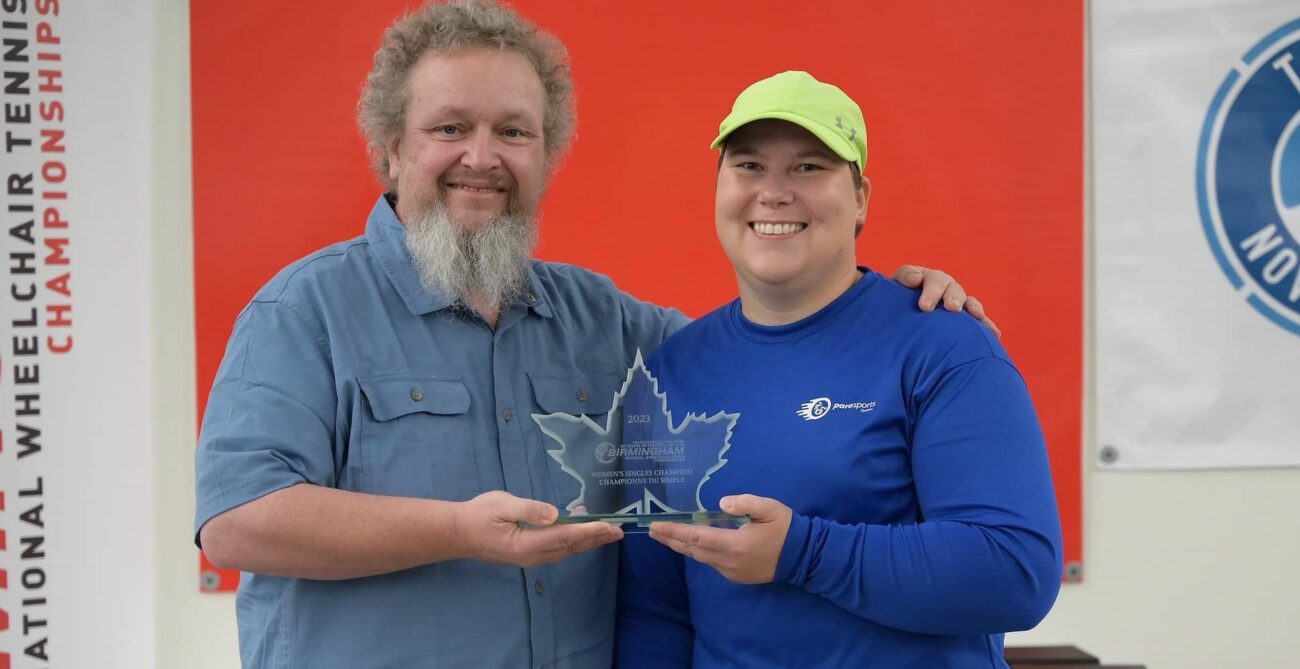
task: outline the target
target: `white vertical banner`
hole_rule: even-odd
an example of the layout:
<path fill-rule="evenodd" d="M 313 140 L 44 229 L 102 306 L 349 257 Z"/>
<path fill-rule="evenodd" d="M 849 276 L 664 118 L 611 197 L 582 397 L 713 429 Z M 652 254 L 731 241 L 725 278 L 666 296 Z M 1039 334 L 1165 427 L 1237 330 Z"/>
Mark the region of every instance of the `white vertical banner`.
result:
<path fill-rule="evenodd" d="M 1095 241 L 1094 249 L 1099 465 L 1132 469 L 1300 466 L 1300 156 L 1300 4 L 1292 0 L 1094 0 L 1091 4 L 1092 121 Z"/>
<path fill-rule="evenodd" d="M 109 666 L 152 667 L 155 621 L 150 346 L 150 107 L 156 10 L 153 2 L 70 2 L 66 0 L 0 0 L 0 54 L 3 90 L 3 250 L 6 286 L 0 298 L 0 521 L 0 669 Z"/>

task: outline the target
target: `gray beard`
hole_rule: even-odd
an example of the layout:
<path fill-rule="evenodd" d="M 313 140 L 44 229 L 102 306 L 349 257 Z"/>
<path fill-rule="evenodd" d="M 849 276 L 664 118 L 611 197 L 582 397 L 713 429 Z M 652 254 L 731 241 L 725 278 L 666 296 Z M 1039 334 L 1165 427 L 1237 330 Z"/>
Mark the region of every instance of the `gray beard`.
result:
<path fill-rule="evenodd" d="M 468 231 L 455 223 L 440 202 L 436 202 L 418 219 L 408 226 L 406 242 L 423 285 L 428 292 L 458 297 L 462 306 L 473 305 L 482 309 L 499 311 L 526 292 L 528 261 L 538 241 L 537 227 L 530 213 L 518 211 L 515 207 L 476 230 Z"/>

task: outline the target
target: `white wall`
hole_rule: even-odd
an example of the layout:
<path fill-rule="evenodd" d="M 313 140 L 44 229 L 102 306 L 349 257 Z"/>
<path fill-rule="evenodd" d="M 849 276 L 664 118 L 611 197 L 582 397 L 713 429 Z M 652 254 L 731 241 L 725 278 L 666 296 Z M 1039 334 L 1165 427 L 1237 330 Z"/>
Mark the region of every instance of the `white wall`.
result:
<path fill-rule="evenodd" d="M 1089 471 L 1085 484 L 1085 583 L 1064 586 L 1055 608 L 1035 631 L 1008 636 L 1008 644 L 1075 644 L 1110 662 L 1143 662 L 1151 669 L 1224 669 L 1247 666 L 1268 669 L 1294 669 L 1300 655 L 1300 590 L 1295 571 L 1300 562 L 1300 470 L 1139 473 Z"/>
<path fill-rule="evenodd" d="M 153 260 L 153 330 L 154 352 L 153 403 L 156 464 L 155 546 L 156 554 L 156 669 L 231 669 L 239 666 L 234 616 L 234 595 L 201 594 L 198 585 L 198 554 L 191 540 L 194 511 L 193 456 L 197 431 L 195 380 L 195 351 L 190 124 L 189 3 L 185 0 L 152 0 L 157 12 L 158 50 L 154 58 L 154 76 L 157 83 L 153 101 L 154 123 Z"/>
<path fill-rule="evenodd" d="M 1055 609 L 1038 629 L 1008 637 L 1008 644 L 1076 644 L 1111 662 L 1144 662 L 1151 669 L 1290 668 L 1300 654 L 1300 470 L 1143 473 L 1102 472 L 1088 466 L 1085 487 L 1085 583 L 1065 586 Z M 191 542 L 193 510 L 193 449 L 196 436 L 190 167 L 189 45 L 188 4 L 181 0 L 158 0 L 160 47 L 155 59 L 155 192 L 153 200 L 154 353 L 156 436 L 157 668 L 226 669 L 238 666 L 232 595 L 199 594 L 196 553 Z M 1094 453 L 1090 414 L 1085 422 L 1087 458 Z"/>

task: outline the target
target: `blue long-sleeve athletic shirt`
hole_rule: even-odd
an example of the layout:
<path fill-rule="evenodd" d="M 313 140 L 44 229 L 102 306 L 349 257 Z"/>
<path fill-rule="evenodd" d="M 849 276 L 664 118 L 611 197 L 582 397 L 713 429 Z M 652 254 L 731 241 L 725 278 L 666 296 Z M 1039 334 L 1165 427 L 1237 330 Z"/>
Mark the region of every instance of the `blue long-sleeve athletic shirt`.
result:
<path fill-rule="evenodd" d="M 699 500 L 713 510 L 724 495 L 750 493 L 781 500 L 795 511 L 772 584 L 734 585 L 710 567 L 682 557 L 642 535 L 624 539 L 616 646 L 619 667 L 878 667 L 890 669 L 1002 668 L 1002 632 L 1032 628 L 1048 612 L 1058 592 L 1062 563 L 1059 521 L 1043 437 L 1023 380 L 996 339 L 967 314 L 918 312 L 914 293 L 870 271 L 826 308 L 796 323 L 771 328 L 747 321 L 737 300 L 690 325 L 669 339 L 649 360 L 675 421 L 688 413 L 739 412 L 725 466 L 704 483 Z"/>

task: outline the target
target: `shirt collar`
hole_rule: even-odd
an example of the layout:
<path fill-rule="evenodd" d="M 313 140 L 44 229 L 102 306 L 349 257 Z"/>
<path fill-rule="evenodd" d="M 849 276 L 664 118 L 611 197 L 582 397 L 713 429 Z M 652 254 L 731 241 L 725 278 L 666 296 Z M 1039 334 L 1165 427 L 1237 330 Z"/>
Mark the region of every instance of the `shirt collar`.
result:
<path fill-rule="evenodd" d="M 534 313 L 547 318 L 551 317 L 553 313 L 550 303 L 550 298 L 539 278 L 535 268 L 541 261 L 533 260 L 528 263 L 528 276 L 529 288 L 527 293 L 520 298 L 520 302 L 528 306 Z"/>
<path fill-rule="evenodd" d="M 366 231 L 366 238 L 382 268 L 412 314 L 420 317 L 446 308 L 457 302 L 458 296 L 445 293 L 431 293 L 422 284 L 412 258 L 405 242 L 406 228 L 397 217 L 388 194 L 382 194 L 377 200 L 368 217 Z M 552 316 L 549 300 L 535 271 L 536 260 L 528 263 L 528 292 L 517 301 L 544 318 Z"/>

